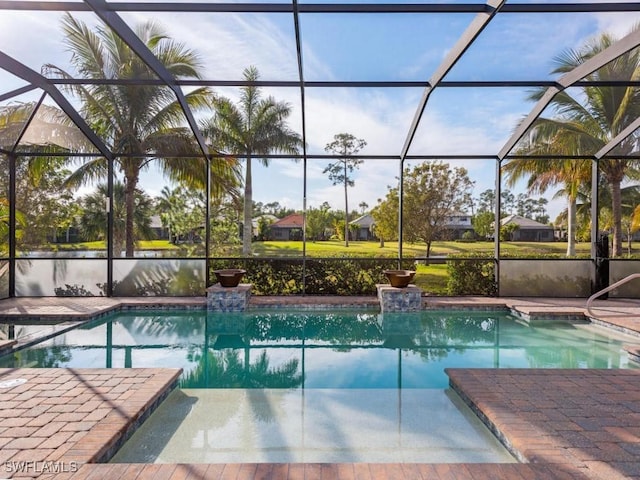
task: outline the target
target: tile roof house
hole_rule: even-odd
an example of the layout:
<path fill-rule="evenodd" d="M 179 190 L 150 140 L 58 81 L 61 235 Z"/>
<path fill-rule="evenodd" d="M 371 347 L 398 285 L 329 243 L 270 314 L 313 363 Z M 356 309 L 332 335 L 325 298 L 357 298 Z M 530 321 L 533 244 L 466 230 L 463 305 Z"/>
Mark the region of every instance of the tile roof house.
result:
<path fill-rule="evenodd" d="M 274 240 L 302 240 L 303 234 L 303 214 L 294 213 L 274 222 L 270 226 L 270 238 Z"/>

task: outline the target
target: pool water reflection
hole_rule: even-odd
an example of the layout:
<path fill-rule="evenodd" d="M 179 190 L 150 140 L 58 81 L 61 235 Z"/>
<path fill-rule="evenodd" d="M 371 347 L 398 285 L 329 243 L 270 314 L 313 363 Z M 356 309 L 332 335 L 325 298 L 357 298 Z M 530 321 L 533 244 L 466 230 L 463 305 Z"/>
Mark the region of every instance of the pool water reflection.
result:
<path fill-rule="evenodd" d="M 215 313 L 200 311 L 145 312 L 120 313 L 67 332 L 0 359 L 0 367 L 182 367 L 184 371 L 181 382 L 182 388 L 337 388 L 341 389 L 394 388 L 446 388 L 449 383 L 443 369 L 451 367 L 492 368 L 632 368 L 620 339 L 605 335 L 605 330 L 590 326 L 548 321 L 527 324 L 504 312 L 428 311 L 413 313 L 270 311 L 239 313 Z"/>

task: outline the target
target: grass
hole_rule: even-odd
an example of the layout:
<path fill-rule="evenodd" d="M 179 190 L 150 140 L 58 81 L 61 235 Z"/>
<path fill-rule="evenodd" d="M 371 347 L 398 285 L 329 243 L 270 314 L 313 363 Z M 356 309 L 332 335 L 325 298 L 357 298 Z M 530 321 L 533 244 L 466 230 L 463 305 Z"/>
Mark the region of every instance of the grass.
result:
<path fill-rule="evenodd" d="M 313 257 L 331 257 L 352 256 L 383 257 L 396 258 L 398 255 L 398 249 L 397 242 L 386 243 L 381 249 L 379 242 L 361 241 L 355 241 L 349 242 L 349 247 L 345 247 L 344 242 L 335 240 L 327 240 L 329 241 L 311 242 L 307 242 L 305 255 Z M 301 255 L 303 250 L 303 242 L 299 241 L 290 241 L 286 242 L 278 241 L 266 241 L 253 243 L 253 251 L 260 256 L 278 256 Z M 417 246 L 413 246 L 408 250 L 403 251 L 406 256 L 417 256 L 424 255 L 426 250 L 422 245 L 419 249 Z"/>
<path fill-rule="evenodd" d="M 362 241 L 349 242 L 349 247 L 345 247 L 342 241 L 331 240 L 318 242 L 308 242 L 306 246 L 306 255 L 314 257 L 357 256 L 386 257 L 396 258 L 398 254 L 398 242 L 386 242 L 382 249 L 378 242 Z M 554 255 L 565 256 L 567 244 L 563 242 L 501 242 L 501 253 L 510 256 Z M 440 241 L 432 243 L 431 256 L 453 256 L 457 254 L 470 255 L 476 254 L 483 255 L 492 255 L 494 251 L 494 242 L 470 242 Z M 302 255 L 302 242 L 265 241 L 253 243 L 253 252 L 260 256 L 279 256 Z M 404 243 L 403 248 L 403 257 L 425 257 L 427 247 L 423 244 L 412 244 Z M 590 243 L 579 243 L 576 248 L 577 255 L 590 255 Z"/>
<path fill-rule="evenodd" d="M 415 285 L 424 291 L 436 295 L 447 295 L 448 293 L 447 289 L 448 277 L 447 264 L 433 264 L 431 265 L 418 265 L 416 271 L 416 275 L 414 278 Z"/>
<path fill-rule="evenodd" d="M 307 242 L 305 254 L 310 257 L 344 257 L 348 256 L 371 257 L 398 258 L 398 242 L 386 242 L 384 247 L 380 247 L 379 242 L 369 241 L 351 241 L 348 248 L 344 246 L 344 242 L 336 240 Z M 564 242 L 500 242 L 501 256 L 520 256 L 524 257 L 547 256 L 564 257 L 568 245 Z M 494 251 L 494 242 L 473 242 L 439 241 L 432 244 L 431 256 L 484 255 L 492 256 Z M 303 241 L 266 241 L 253 243 L 253 254 L 259 257 L 280 257 L 301 256 L 303 252 Z M 67 244 L 49 244 L 43 250 L 65 251 L 88 250 L 106 250 L 104 241 Z M 166 240 L 137 241 L 136 250 L 180 250 L 188 247 L 188 245 L 175 245 Z M 405 243 L 403 247 L 403 257 L 412 257 L 423 258 L 426 254 L 426 245 Z M 590 255 L 591 243 L 583 242 L 576 245 L 577 256 L 586 257 Z M 221 256 L 241 256 L 241 245 L 227 246 Z M 636 242 L 632 253 L 638 255 L 640 245 Z"/>

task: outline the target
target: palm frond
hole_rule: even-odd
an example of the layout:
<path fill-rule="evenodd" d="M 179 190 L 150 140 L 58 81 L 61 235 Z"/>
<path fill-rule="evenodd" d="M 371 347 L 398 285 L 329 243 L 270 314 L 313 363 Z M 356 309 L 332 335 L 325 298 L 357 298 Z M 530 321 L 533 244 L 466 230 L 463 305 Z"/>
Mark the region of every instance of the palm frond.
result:
<path fill-rule="evenodd" d="M 81 165 L 65 180 L 64 185 L 65 187 L 75 189 L 81 186 L 105 179 L 108 173 L 107 160 L 101 157 L 93 159 L 87 161 Z"/>

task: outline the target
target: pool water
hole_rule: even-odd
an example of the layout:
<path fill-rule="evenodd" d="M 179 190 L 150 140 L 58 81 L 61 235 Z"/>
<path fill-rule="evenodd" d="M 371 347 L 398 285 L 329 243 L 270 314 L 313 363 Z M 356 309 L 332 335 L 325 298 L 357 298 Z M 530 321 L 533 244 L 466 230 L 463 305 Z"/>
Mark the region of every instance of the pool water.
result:
<path fill-rule="evenodd" d="M 446 388 L 449 380 L 443 370 L 448 367 L 512 368 L 627 368 L 631 366 L 620 339 L 606 334 L 606 330 L 597 327 L 549 321 L 528 324 L 505 312 L 425 311 L 415 313 L 295 312 L 208 313 L 203 311 L 132 312 L 116 314 L 71 330 L 0 359 L 0 367 L 82 367 L 86 368 L 181 367 L 184 371 L 181 381 L 181 388 L 337 388 L 341 389 L 394 388 Z"/>
<path fill-rule="evenodd" d="M 118 452 L 111 462 L 140 463 L 331 462 L 503 463 L 516 461 L 449 387 L 445 367 L 512 368 L 633 368 L 622 345 L 637 340 L 608 334 L 605 328 L 548 321 L 528 324 L 504 312 L 425 311 L 416 313 L 382 314 L 371 312 L 278 311 L 239 313 L 209 313 L 201 311 L 131 312 L 114 315 L 65 332 L 0 359 L 0 367 L 182 367 L 180 384 Z"/>

